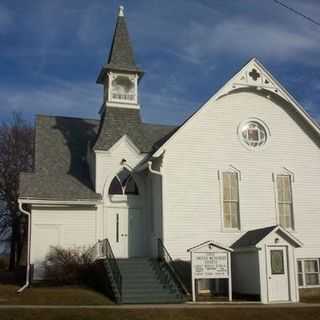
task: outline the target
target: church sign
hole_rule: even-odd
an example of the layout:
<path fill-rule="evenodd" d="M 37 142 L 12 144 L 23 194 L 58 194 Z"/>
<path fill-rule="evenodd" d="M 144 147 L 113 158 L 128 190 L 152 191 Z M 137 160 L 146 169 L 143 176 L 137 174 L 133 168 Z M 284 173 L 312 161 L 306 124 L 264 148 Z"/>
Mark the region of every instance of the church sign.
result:
<path fill-rule="evenodd" d="M 187 250 L 190 252 L 191 261 L 192 289 L 192 293 L 193 301 L 196 301 L 196 296 L 195 281 L 198 279 L 228 279 L 229 291 L 229 300 L 232 300 L 231 270 L 231 255 L 232 249 L 223 246 L 216 243 L 212 241 L 207 241 Z"/>
<path fill-rule="evenodd" d="M 195 279 L 196 278 L 206 279 L 211 278 L 228 278 L 228 253 L 224 252 L 194 252 L 192 256 L 192 268 Z"/>

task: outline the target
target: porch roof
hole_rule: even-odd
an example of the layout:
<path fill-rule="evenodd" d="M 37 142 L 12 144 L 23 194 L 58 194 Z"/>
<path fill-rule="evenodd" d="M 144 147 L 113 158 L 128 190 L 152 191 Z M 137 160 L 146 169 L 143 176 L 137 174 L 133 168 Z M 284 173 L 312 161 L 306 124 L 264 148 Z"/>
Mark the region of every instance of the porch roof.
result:
<path fill-rule="evenodd" d="M 255 247 L 268 235 L 273 232 L 281 231 L 279 232 L 283 234 L 283 235 L 291 240 L 297 247 L 301 247 L 302 243 L 290 233 L 280 226 L 278 225 L 273 225 L 275 226 L 271 226 L 252 230 L 249 231 L 244 234 L 236 241 L 230 246 L 233 249 L 238 249 L 242 248 Z"/>

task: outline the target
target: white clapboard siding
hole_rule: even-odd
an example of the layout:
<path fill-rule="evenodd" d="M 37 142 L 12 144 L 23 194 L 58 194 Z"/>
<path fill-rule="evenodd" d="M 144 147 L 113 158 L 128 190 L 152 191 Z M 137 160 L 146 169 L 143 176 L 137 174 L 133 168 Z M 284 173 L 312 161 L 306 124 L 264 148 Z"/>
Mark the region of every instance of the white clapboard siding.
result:
<path fill-rule="evenodd" d="M 310 128 L 302 121 L 297 122 L 292 109 L 278 105 L 271 100 L 254 92 L 240 92 L 223 97 L 202 110 L 181 129 L 166 146 L 163 167 L 164 177 L 164 239 L 170 253 L 176 258 L 189 258 L 186 249 L 203 241 L 214 240 L 230 246 L 242 233 L 252 229 L 276 224 L 275 194 L 272 174 L 283 173 L 284 167 L 294 172 L 293 195 L 295 226 L 294 235 L 304 243 L 304 248 L 296 250 L 298 256 L 320 256 L 320 239 L 319 235 L 320 221 L 320 156 L 319 147 L 307 133 Z M 230 168 L 230 164 L 241 171 L 240 192 L 240 210 L 241 232 L 223 231 L 220 184 L 217 172 Z M 239 124 L 250 118 L 257 118 L 266 123 L 271 132 L 271 136 L 265 148 L 255 151 L 250 151 L 240 142 L 237 131 Z"/>
<path fill-rule="evenodd" d="M 82 209 L 78 207 L 72 208 L 52 208 L 32 207 L 32 222 L 31 245 L 31 264 L 35 265 L 34 275 L 34 279 L 38 279 L 42 278 L 43 274 L 40 266 L 49 250 L 51 246 L 61 246 L 65 248 L 88 248 L 96 243 L 96 209 Z"/>

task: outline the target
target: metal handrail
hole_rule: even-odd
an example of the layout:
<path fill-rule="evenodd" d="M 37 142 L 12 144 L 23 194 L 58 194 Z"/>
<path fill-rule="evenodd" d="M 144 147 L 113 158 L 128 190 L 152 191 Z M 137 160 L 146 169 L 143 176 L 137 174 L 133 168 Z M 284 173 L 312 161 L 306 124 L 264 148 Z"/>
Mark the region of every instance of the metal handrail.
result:
<path fill-rule="evenodd" d="M 116 259 L 112 250 L 112 248 L 108 239 L 104 239 L 100 241 L 99 242 L 99 253 L 100 257 L 105 258 L 109 263 L 113 277 L 116 283 L 119 294 L 119 299 L 121 302 L 122 292 L 122 276 Z"/>
<path fill-rule="evenodd" d="M 189 291 L 188 290 L 182 280 L 182 278 L 178 271 L 174 266 L 174 261 L 160 238 L 159 238 L 157 242 L 158 250 L 158 258 L 164 262 L 168 267 L 173 277 L 177 284 L 186 295 L 190 295 Z"/>

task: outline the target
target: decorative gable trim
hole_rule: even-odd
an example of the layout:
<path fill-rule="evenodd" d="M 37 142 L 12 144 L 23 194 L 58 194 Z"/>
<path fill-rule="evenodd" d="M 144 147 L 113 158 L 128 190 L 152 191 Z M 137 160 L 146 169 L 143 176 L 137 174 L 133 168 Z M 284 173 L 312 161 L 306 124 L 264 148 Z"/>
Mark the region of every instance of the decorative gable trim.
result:
<path fill-rule="evenodd" d="M 263 65 L 257 58 L 253 58 L 220 89 L 203 105 L 185 121 L 169 139 L 153 154 L 153 157 L 159 157 L 163 152 L 168 144 L 175 139 L 176 135 L 183 131 L 184 128 L 204 110 L 209 107 L 212 103 L 225 95 L 229 94 L 233 91 L 243 88 L 249 88 L 260 91 L 265 90 L 270 92 L 270 96 L 267 95 L 267 99 L 271 97 L 271 94 L 276 95 L 283 99 L 292 105 L 295 109 L 303 118 L 316 132 L 320 139 L 320 125 L 314 120 L 311 117 L 304 109 L 273 76 Z"/>
<path fill-rule="evenodd" d="M 274 78 L 260 62 L 255 58 L 253 58 L 234 76 L 219 90 L 215 96 L 217 101 L 221 96 L 229 93 L 234 90 L 244 88 L 253 88 L 259 90 L 265 89 L 269 91 L 274 94 L 278 95 L 287 101 L 291 103 L 288 94 L 285 90 Z"/>

